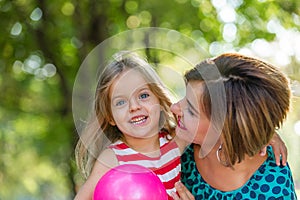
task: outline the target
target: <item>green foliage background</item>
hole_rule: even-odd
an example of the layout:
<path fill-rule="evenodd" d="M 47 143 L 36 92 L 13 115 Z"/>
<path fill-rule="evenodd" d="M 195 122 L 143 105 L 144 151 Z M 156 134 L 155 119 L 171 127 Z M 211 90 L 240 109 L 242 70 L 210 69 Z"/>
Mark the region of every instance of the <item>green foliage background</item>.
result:
<path fill-rule="evenodd" d="M 74 162 L 74 146 L 78 138 L 73 121 L 71 104 L 72 100 L 72 88 L 77 71 L 87 54 L 97 45 L 106 39 L 119 33 L 131 29 L 145 27 L 159 27 L 173 29 L 194 39 L 212 55 L 231 50 L 240 50 L 245 47 L 249 47 L 257 38 L 271 43 L 277 39 L 277 34 L 267 29 L 270 19 L 280 23 L 284 30 L 291 30 L 299 35 L 300 19 L 300 0 L 262 0 L 258 1 L 234 0 L 163 0 L 153 0 L 149 1 L 135 0 L 105 0 L 101 1 L 91 0 L 0 0 L 0 155 L 0 199 L 72 199 L 82 180 L 76 169 Z M 299 146 L 300 136 L 295 134 L 294 123 L 300 119 L 299 99 L 295 97 L 293 101 L 293 110 L 281 133 L 289 149 L 289 161 L 294 173 L 295 180 L 299 189 L 300 179 Z M 216 6 L 226 2 L 234 8 L 236 19 L 233 23 L 237 29 L 234 40 L 229 41 L 224 38 L 223 31 L 226 23 L 221 16 L 221 10 Z M 296 87 L 300 80 L 300 64 L 296 54 L 290 54 L 290 63 L 283 68 L 294 82 Z M 223 47 L 216 52 L 211 50 L 212 44 L 217 43 Z M 300 91 L 295 90 L 295 94 L 299 96 Z M 274 62 L 271 57 L 269 61 Z"/>

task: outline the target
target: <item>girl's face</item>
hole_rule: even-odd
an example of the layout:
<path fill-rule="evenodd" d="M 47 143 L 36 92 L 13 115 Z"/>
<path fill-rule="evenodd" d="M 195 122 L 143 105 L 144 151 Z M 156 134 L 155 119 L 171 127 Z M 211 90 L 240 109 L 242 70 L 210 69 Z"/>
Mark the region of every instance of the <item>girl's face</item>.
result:
<path fill-rule="evenodd" d="M 171 106 L 171 110 L 174 114 L 178 116 L 178 121 L 176 129 L 176 134 L 179 138 L 184 140 L 190 142 L 202 145 L 203 142 L 208 130 L 210 124 L 210 120 L 207 117 L 202 110 L 200 103 L 200 98 L 201 100 L 203 90 L 201 81 L 190 81 L 187 85 L 185 98 L 176 103 Z"/>
<path fill-rule="evenodd" d="M 151 91 L 147 83 L 139 72 L 133 69 L 125 71 L 115 80 L 110 89 L 111 108 L 113 117 L 112 125 L 116 125 L 121 131 L 125 137 L 143 138 L 147 138 L 153 136 L 154 134 L 158 134 L 159 129 L 160 107 L 159 100 Z"/>

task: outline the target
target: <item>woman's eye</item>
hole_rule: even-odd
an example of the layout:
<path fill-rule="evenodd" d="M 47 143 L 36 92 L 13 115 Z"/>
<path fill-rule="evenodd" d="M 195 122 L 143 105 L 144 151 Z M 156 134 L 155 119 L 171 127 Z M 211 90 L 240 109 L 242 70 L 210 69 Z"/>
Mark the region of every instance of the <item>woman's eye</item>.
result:
<path fill-rule="evenodd" d="M 119 100 L 121 101 L 117 101 L 115 105 L 118 106 L 120 106 L 126 103 L 125 102 L 124 100 Z"/>
<path fill-rule="evenodd" d="M 140 99 L 144 99 L 150 96 L 148 93 L 144 93 L 140 95 Z"/>
<path fill-rule="evenodd" d="M 194 116 L 194 112 L 189 108 L 187 108 L 188 113 L 192 116 Z"/>

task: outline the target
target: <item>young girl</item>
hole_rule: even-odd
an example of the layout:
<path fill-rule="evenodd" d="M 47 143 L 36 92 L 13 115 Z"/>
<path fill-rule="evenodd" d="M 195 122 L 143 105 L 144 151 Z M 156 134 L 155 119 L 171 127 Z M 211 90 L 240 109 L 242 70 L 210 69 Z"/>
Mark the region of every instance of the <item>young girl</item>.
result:
<path fill-rule="evenodd" d="M 175 191 L 175 182 L 180 181 L 180 157 L 186 145 L 183 141 L 179 140 L 174 136 L 175 131 L 175 118 L 170 110 L 171 102 L 166 88 L 152 67 L 145 61 L 135 55 L 122 55 L 107 66 L 101 74 L 96 91 L 95 100 L 95 112 L 84 132 L 80 136 L 76 149 L 76 158 L 78 166 L 83 172 L 87 179 L 79 191 L 75 199 L 92 199 L 94 189 L 99 179 L 109 170 L 117 165 L 126 164 L 138 164 L 149 168 L 156 173 L 164 185 L 169 195 Z M 285 147 L 279 136 L 274 143 L 279 155 L 281 152 L 285 157 L 286 153 L 279 148 Z"/>
<path fill-rule="evenodd" d="M 149 168 L 156 173 L 165 186 L 168 194 L 175 190 L 174 186 L 176 182 L 180 180 L 180 156 L 185 145 L 179 141 L 170 141 L 174 136 L 175 118 L 170 109 L 171 102 L 165 87 L 151 66 L 145 61 L 137 56 L 129 55 L 122 55 L 119 59 L 112 62 L 105 68 L 101 76 L 96 90 L 95 111 L 96 118 L 88 125 L 86 131 L 81 135 L 81 139 L 76 148 L 77 161 L 79 166 L 88 178 L 86 182 L 80 190 L 76 197 L 78 199 L 92 199 L 93 191 L 99 179 L 110 169 L 121 164 L 138 164 Z M 103 150 L 103 145 L 105 139 L 109 142 L 113 142 L 107 148 Z"/>

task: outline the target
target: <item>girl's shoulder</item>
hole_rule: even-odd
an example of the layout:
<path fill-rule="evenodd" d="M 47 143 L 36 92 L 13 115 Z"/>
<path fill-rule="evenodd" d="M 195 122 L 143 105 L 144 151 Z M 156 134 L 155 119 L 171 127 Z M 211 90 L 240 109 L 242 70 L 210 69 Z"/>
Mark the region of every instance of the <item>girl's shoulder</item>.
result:
<path fill-rule="evenodd" d="M 117 158 L 114 152 L 111 148 L 106 148 L 108 149 L 103 150 L 98 157 L 96 161 L 97 162 L 99 162 L 103 165 L 105 165 L 109 167 L 114 167 L 119 165 L 118 162 Z"/>

